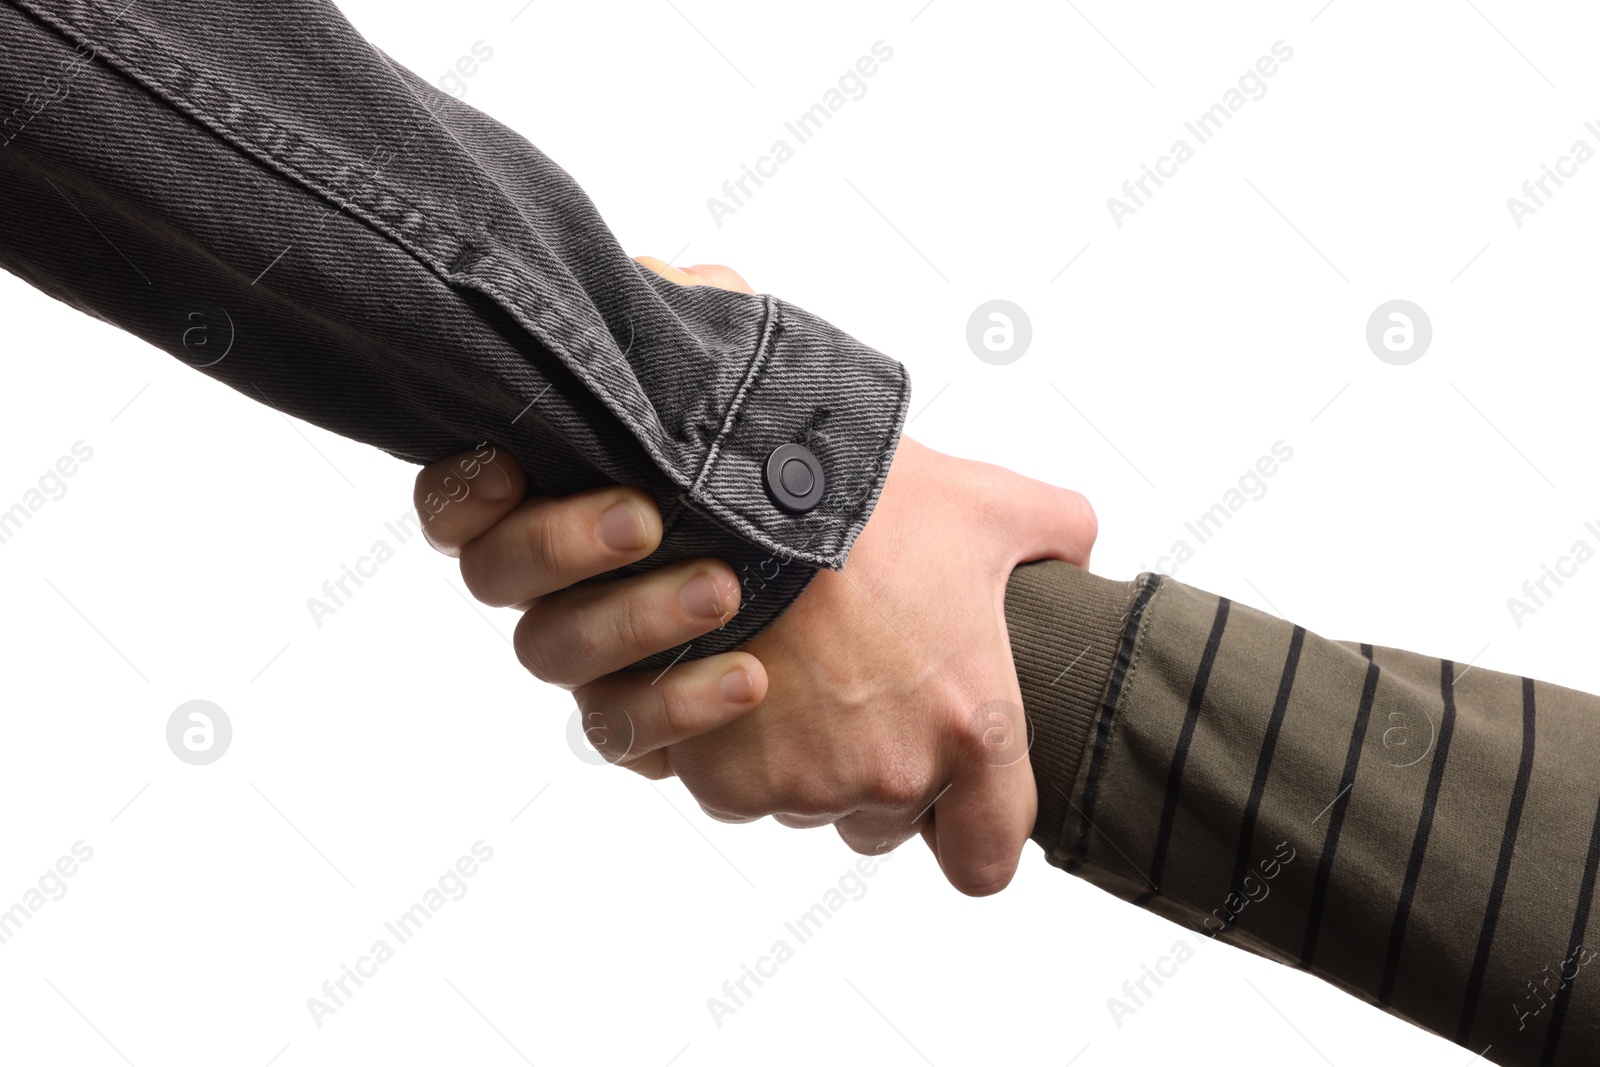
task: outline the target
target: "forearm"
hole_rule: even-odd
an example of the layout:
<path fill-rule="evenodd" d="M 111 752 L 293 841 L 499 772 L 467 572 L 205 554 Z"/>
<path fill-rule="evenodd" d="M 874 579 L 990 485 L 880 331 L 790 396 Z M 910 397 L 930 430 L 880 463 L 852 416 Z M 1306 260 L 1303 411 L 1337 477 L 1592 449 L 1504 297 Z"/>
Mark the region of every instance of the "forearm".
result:
<path fill-rule="evenodd" d="M 418 464 L 491 441 L 520 459 L 535 493 L 560 494 L 607 483 L 639 485 L 655 496 L 669 526 L 660 551 L 636 570 L 702 554 L 727 559 L 745 578 L 744 608 L 723 630 L 695 642 L 691 658 L 741 643 L 775 617 L 820 567 L 839 567 L 872 510 L 903 421 L 909 386 L 903 368 L 806 312 L 774 298 L 671 284 L 634 265 L 573 179 L 517 134 L 399 68 L 358 36 L 326 0 L 105 8 L 78 0 L 0 2 L 0 101 L 8 118 L 0 145 L 0 264 L 46 292 L 137 335 L 250 397 Z M 815 455 L 827 489 L 810 511 L 787 510 L 766 490 L 764 467 L 774 448 L 800 442 Z"/>
<path fill-rule="evenodd" d="M 1161 577 L 1114 584 L 1059 563 L 1019 567 L 1010 584 L 1007 617 L 1034 736 L 1041 813 L 1033 836 L 1053 863 L 1193 930 L 1309 970 L 1476 1052 L 1492 1044 L 1487 1060 L 1509 1064 L 1589 1062 L 1600 1052 L 1600 977 L 1587 975 L 1590 902 L 1600 850 L 1596 816 L 1600 782 L 1588 762 L 1600 721 L 1600 698 L 1402 651 L 1330 641 L 1252 609 Z"/>

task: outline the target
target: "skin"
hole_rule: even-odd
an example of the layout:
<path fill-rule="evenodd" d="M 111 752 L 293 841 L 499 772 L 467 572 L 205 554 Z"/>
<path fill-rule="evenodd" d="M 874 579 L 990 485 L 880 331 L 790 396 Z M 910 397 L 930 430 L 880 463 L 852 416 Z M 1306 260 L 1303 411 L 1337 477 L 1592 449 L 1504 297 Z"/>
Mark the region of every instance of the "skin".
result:
<path fill-rule="evenodd" d="M 851 848 L 864 855 L 887 852 L 920 832 L 954 888 L 978 897 L 1008 886 L 1033 826 L 1038 800 L 1026 753 L 1027 731 L 1004 618 L 1006 579 L 1020 562 L 1053 557 L 1087 568 L 1098 526 L 1084 497 L 991 465 L 949 457 L 903 436 L 872 516 L 841 571 L 822 570 L 783 616 L 739 651 L 676 664 L 665 673 L 625 671 L 627 665 L 716 629 L 739 608 L 740 585 L 730 566 L 714 558 L 684 561 L 621 580 L 575 587 L 575 583 L 649 556 L 663 536 L 660 516 L 650 496 L 627 486 L 524 501 L 526 475 L 502 449 L 487 463 L 463 454 L 423 469 L 414 493 L 430 544 L 459 561 L 466 587 L 483 603 L 523 611 L 513 641 L 520 661 L 534 676 L 573 692 L 591 741 L 614 762 L 650 778 L 677 775 L 709 815 L 727 822 L 767 817 L 796 828 L 832 825 Z M 680 269 L 643 257 L 640 264 L 680 283 L 753 291 L 735 271 L 712 265 Z M 473 491 L 434 514 L 422 505 L 460 483 L 465 463 L 474 465 Z"/>

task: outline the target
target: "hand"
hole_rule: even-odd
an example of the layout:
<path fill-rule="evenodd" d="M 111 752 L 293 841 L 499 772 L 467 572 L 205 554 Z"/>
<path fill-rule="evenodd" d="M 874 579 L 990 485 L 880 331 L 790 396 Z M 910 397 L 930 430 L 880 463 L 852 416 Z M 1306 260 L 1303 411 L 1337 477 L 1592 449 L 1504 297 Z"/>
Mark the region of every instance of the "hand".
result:
<path fill-rule="evenodd" d="M 957 460 L 903 438 L 877 506 L 842 572 L 822 571 L 779 621 L 744 647 L 768 668 L 770 694 L 758 710 L 713 732 L 672 747 L 669 764 L 711 815 L 742 820 L 770 813 L 790 827 L 832 824 L 851 848 L 866 855 L 892 849 L 919 829 L 953 886 L 972 895 L 992 894 L 1008 885 L 1034 823 L 1038 799 L 1027 755 L 1027 730 L 1005 624 L 1003 598 L 1010 573 L 1018 563 L 1048 556 L 1087 566 L 1097 526 L 1084 499 L 986 464 Z M 577 690 L 580 705 L 632 713 L 651 700 L 647 680 L 620 674 Z"/>
<path fill-rule="evenodd" d="M 514 459 L 490 444 L 474 452 L 451 457 L 420 471 L 413 494 L 425 538 L 440 552 L 459 559 L 464 584 L 481 603 L 524 611 L 513 641 L 520 660 L 536 676 L 567 689 L 719 628 L 739 606 L 739 584 L 728 564 L 713 559 L 679 562 L 622 582 L 581 586 L 577 583 L 647 557 L 658 547 L 664 530 L 654 500 L 643 491 L 619 485 L 557 498 L 526 499 L 526 478 Z M 760 662 L 745 652 L 681 664 L 654 715 L 641 713 L 630 721 L 629 737 L 612 740 L 605 719 L 586 721 L 586 733 L 607 758 L 653 778 L 666 777 L 665 746 L 715 727 L 757 706 L 766 692 L 766 674 Z"/>
<path fill-rule="evenodd" d="M 653 778 L 675 772 L 712 817 L 741 822 L 771 814 L 790 827 L 833 824 L 850 847 L 865 854 L 887 851 L 920 830 L 953 886 L 977 896 L 1008 885 L 1032 827 L 1037 801 L 1026 753 L 1026 730 L 1002 612 L 1006 581 L 1016 563 L 1050 556 L 1086 567 L 1097 525 L 1084 498 L 985 464 L 955 460 L 903 438 L 876 509 L 841 572 L 822 571 L 784 616 L 739 652 L 678 664 L 665 672 L 617 672 L 619 668 L 716 628 L 739 604 L 732 571 L 716 561 L 691 561 L 613 583 L 565 589 L 567 583 L 649 555 L 660 535 L 659 519 L 642 493 L 626 499 L 647 514 L 638 547 L 618 552 L 599 541 L 600 514 L 631 491 L 618 489 L 507 508 L 463 508 L 431 521 L 441 547 L 456 547 L 469 588 L 484 602 L 525 608 L 515 642 L 521 661 L 537 676 L 573 689 L 592 735 L 606 738 L 617 761 Z M 438 465 L 418 476 L 419 500 L 443 475 Z"/>

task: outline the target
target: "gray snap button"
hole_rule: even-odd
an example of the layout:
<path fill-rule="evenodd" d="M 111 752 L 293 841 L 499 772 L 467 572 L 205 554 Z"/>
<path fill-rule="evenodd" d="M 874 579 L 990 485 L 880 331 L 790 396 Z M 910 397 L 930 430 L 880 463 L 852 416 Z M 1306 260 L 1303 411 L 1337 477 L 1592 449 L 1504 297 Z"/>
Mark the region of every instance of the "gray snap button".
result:
<path fill-rule="evenodd" d="M 792 513 L 804 513 L 814 509 L 821 500 L 825 487 L 825 476 L 820 462 L 810 450 L 799 444 L 790 443 L 778 447 L 769 455 L 765 468 L 765 480 L 768 491 L 778 506 Z"/>

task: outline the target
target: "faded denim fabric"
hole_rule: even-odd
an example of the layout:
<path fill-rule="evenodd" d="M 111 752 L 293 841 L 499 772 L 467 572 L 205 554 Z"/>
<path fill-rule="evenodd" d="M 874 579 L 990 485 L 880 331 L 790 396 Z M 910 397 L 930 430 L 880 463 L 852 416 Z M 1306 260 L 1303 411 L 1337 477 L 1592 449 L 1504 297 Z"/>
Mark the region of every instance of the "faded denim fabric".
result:
<path fill-rule="evenodd" d="M 0 264 L 53 297 L 127 330 L 256 400 L 419 465 L 489 442 L 506 449 L 528 470 L 531 494 L 562 494 L 610 483 L 637 485 L 654 495 L 668 524 L 662 548 L 629 572 L 701 555 L 727 559 L 745 581 L 744 607 L 720 631 L 691 643 L 691 659 L 739 646 L 776 618 L 821 567 L 840 568 L 876 502 L 905 418 L 910 383 L 903 366 L 780 299 L 670 284 L 633 263 L 574 180 L 518 134 L 391 62 L 324 0 L 186 3 L 164 0 L 0 0 Z M 826 495 L 812 512 L 789 515 L 768 498 L 762 468 L 773 448 L 794 441 L 811 449 L 826 472 Z M 197 321 L 229 332 L 231 350 L 184 345 Z M 681 655 L 676 649 L 639 664 L 666 664 Z"/>

